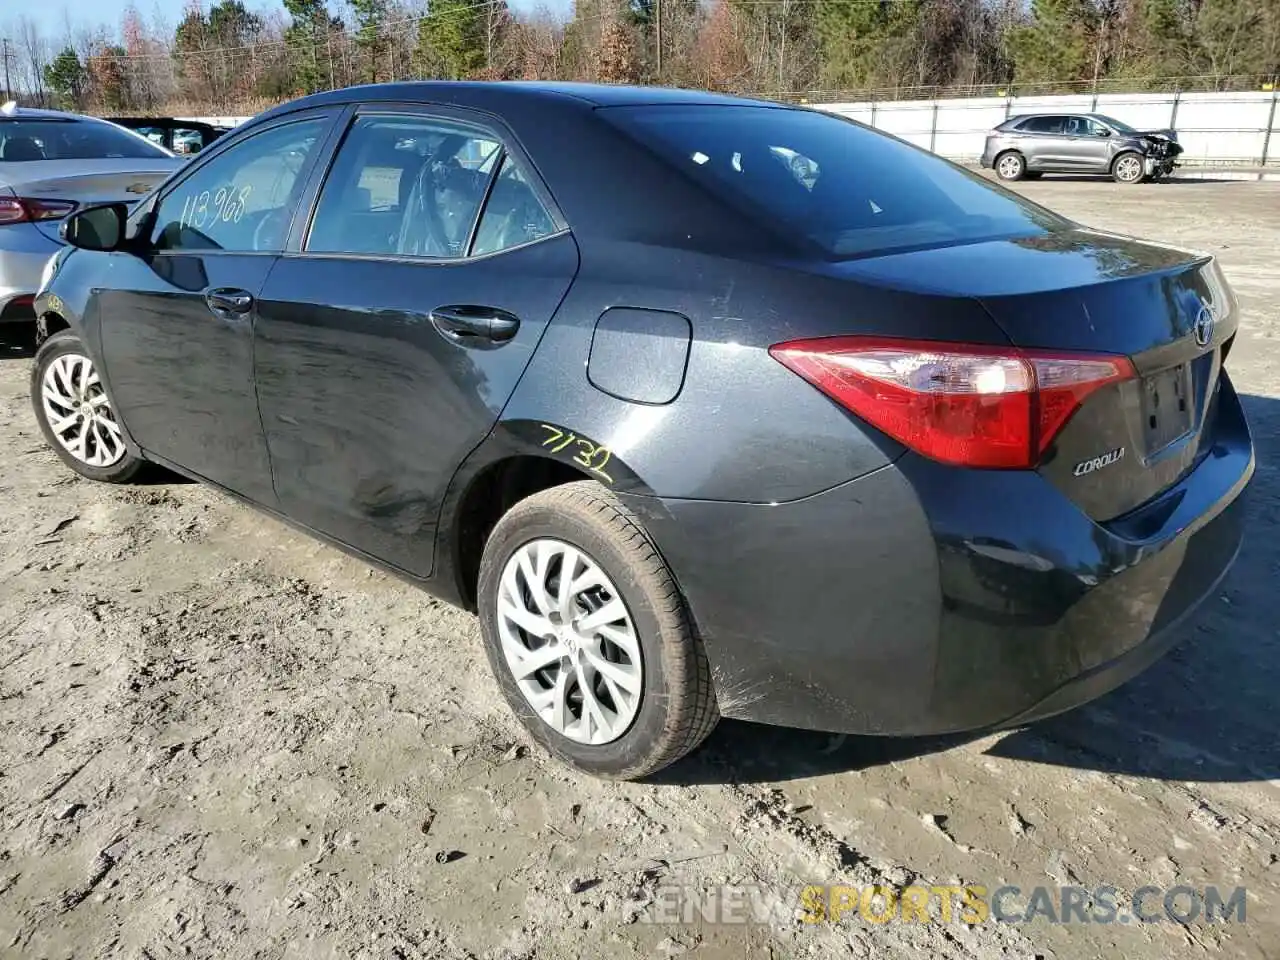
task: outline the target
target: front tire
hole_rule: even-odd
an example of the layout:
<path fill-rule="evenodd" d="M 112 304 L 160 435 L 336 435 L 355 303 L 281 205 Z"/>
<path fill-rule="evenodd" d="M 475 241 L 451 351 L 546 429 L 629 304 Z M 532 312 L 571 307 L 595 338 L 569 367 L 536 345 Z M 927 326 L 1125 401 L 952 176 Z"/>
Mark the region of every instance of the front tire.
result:
<path fill-rule="evenodd" d="M 480 567 L 477 606 L 489 661 L 509 706 L 537 741 L 556 757 L 587 773 L 611 779 L 639 779 L 676 761 L 702 743 L 719 719 L 707 661 L 671 572 L 638 522 L 616 496 L 592 480 L 547 489 L 520 502 L 498 521 L 486 544 Z"/>
<path fill-rule="evenodd" d="M 128 450 L 118 418 L 87 350 L 72 330 L 62 330 L 50 336 L 37 351 L 31 377 L 31 396 L 35 415 L 45 439 L 59 457 L 74 471 L 91 480 L 113 483 L 126 483 L 133 479 L 145 463 Z"/>
<path fill-rule="evenodd" d="M 1143 158 L 1135 152 L 1129 151 L 1118 155 L 1113 162 L 1111 170 L 1112 176 L 1116 182 L 1124 184 L 1136 184 L 1143 181 L 1145 173 L 1145 168 Z"/>

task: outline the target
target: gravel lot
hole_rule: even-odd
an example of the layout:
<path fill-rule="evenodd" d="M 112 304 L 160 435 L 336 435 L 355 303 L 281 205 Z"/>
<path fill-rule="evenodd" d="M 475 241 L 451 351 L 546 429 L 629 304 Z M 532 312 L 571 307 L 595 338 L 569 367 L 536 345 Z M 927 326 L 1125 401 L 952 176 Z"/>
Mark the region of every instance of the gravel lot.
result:
<path fill-rule="evenodd" d="M 1133 187 L 1057 180 L 1025 184 L 1025 193 L 1084 222 L 1218 253 L 1246 311 L 1230 368 L 1250 411 L 1260 453 L 1247 542 L 1233 575 L 1186 631 L 1186 643 L 1142 677 L 1091 707 L 1029 729 L 965 741 L 875 741 L 725 723 L 704 749 L 653 785 L 612 785 L 579 778 L 527 749 L 488 678 L 475 620 L 199 486 L 177 482 L 116 489 L 77 479 L 45 449 L 26 400 L 30 349 L 17 339 L 0 340 L 0 943 L 3 957 L 540 958 L 945 957 L 1280 957 L 1280 739 L 1277 735 L 1280 639 L 1274 592 L 1280 570 L 1280 258 L 1280 184 L 1191 182 Z M 1246 923 L 1077 924 L 801 924 L 782 909 L 766 924 L 654 923 L 666 885 L 766 884 L 786 903 L 791 884 L 872 882 L 1116 886 L 1124 897 L 1143 885 L 1248 887 Z"/>

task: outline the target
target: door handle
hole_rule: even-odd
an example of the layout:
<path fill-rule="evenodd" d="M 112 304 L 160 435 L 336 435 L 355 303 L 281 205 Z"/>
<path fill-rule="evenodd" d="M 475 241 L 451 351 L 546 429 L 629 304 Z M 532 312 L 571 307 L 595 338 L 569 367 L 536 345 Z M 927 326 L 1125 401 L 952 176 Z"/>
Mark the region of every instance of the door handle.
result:
<path fill-rule="evenodd" d="M 467 305 L 451 305 L 437 308 L 431 311 L 430 318 L 436 329 L 447 339 L 460 345 L 481 349 L 490 349 L 510 341 L 517 333 L 520 322 L 518 318 L 508 312 L 490 307 Z"/>
<path fill-rule="evenodd" d="M 207 292 L 205 297 L 207 305 L 215 315 L 225 318 L 233 318 L 242 316 L 250 311 L 254 301 L 252 295 L 243 290 L 231 288 L 217 288 Z"/>

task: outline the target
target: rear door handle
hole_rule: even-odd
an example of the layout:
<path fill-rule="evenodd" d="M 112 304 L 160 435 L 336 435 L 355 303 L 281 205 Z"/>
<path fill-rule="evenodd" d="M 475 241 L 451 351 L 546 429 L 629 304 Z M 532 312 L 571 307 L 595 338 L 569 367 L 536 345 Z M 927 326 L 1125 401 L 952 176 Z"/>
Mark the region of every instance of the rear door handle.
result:
<path fill-rule="evenodd" d="M 520 320 L 508 312 L 490 307 L 471 305 L 450 305 L 436 308 L 430 314 L 433 325 L 445 338 L 460 345 L 480 349 L 491 349 L 512 340 L 518 331 Z"/>
<path fill-rule="evenodd" d="M 223 318 L 238 318 L 248 313 L 252 308 L 254 300 L 252 295 L 244 290 L 232 288 L 217 288 L 207 292 L 205 297 L 207 305 L 214 314 Z"/>

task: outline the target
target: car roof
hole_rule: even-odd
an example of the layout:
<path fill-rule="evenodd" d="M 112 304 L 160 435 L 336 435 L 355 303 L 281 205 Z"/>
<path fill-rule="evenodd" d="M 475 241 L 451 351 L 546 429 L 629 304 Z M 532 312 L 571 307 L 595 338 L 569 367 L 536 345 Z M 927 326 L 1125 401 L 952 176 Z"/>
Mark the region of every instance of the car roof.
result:
<path fill-rule="evenodd" d="M 361 85 L 313 94 L 269 110 L 255 119 L 263 119 L 298 110 L 325 105 L 388 101 L 450 104 L 488 111 L 498 111 L 523 106 L 539 106 L 551 108 L 589 108 L 605 106 L 699 104 L 750 105 L 784 108 L 788 105 L 712 93 L 674 88 L 543 81 L 408 81 L 402 82 Z"/>
<path fill-rule="evenodd" d="M 96 120 L 96 118 L 70 112 L 40 108 L 18 106 L 13 113 L 0 113 L 0 120 L 43 119 L 76 120 Z"/>
<path fill-rule="evenodd" d="M 11 121 L 52 120 L 66 122 L 83 122 L 97 124 L 106 124 L 110 122 L 101 118 L 72 112 L 48 109 L 27 107 L 18 107 L 13 113 L 6 113 L 0 112 L 0 122 Z"/>

